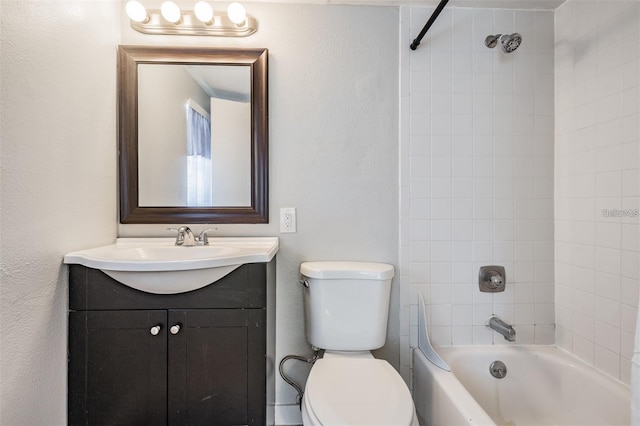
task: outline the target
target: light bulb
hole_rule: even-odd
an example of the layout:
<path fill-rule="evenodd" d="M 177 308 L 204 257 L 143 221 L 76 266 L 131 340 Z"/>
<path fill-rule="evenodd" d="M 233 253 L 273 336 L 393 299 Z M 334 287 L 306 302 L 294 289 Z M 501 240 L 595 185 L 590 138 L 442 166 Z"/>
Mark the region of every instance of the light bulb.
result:
<path fill-rule="evenodd" d="M 213 18 L 213 10 L 211 6 L 207 2 L 203 1 L 198 1 L 194 7 L 194 12 L 197 19 L 206 24 L 211 23 Z"/>
<path fill-rule="evenodd" d="M 244 6 L 237 2 L 233 2 L 228 6 L 227 13 L 229 18 L 234 24 L 239 25 L 243 24 L 246 18 L 246 12 Z"/>
<path fill-rule="evenodd" d="M 176 24 L 180 22 L 182 18 L 181 11 L 179 7 L 175 3 L 171 1 L 165 1 L 161 6 L 161 13 L 165 20 L 172 23 Z"/>
<path fill-rule="evenodd" d="M 147 12 L 145 8 L 138 0 L 132 0 L 127 2 L 125 9 L 127 15 L 132 21 L 139 22 L 144 22 L 148 21 L 148 16 Z"/>

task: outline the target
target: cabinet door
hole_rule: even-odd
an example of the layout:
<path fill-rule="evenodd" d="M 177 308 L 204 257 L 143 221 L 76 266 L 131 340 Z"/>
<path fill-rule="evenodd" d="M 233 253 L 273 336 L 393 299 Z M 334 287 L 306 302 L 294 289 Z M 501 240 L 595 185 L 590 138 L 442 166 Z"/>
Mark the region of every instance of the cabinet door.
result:
<path fill-rule="evenodd" d="M 169 326 L 180 324 L 180 332 L 169 335 L 169 424 L 206 425 L 231 425 L 264 424 L 266 411 L 266 350 L 265 309 L 217 309 L 213 310 L 179 310 L 169 311 Z"/>
<path fill-rule="evenodd" d="M 158 425 L 167 423 L 166 400 L 167 378 L 166 374 L 167 356 L 167 311 L 89 311 L 69 313 L 69 420 L 69 424 L 97 425 L 102 424 Z M 151 327 L 160 326 L 157 334 L 152 334 Z"/>

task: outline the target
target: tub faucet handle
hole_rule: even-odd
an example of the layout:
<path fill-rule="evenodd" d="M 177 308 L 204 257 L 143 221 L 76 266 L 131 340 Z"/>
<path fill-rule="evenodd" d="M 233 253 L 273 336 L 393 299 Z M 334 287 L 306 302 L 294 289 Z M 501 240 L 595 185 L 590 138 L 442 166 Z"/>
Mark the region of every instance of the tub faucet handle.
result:
<path fill-rule="evenodd" d="M 479 288 L 481 292 L 500 292 L 504 291 L 506 283 L 506 276 L 504 266 L 490 265 L 488 266 L 482 266 L 479 271 Z"/>
<path fill-rule="evenodd" d="M 503 281 L 501 276 L 497 274 L 495 275 L 490 276 L 490 281 L 492 285 L 496 288 L 497 288 L 502 285 Z"/>

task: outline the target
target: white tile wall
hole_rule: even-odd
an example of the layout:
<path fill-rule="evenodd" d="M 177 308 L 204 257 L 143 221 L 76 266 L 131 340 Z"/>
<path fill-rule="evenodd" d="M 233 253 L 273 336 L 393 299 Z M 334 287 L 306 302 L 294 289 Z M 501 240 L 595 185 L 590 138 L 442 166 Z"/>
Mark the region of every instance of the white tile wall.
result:
<path fill-rule="evenodd" d="M 584 1 L 569 0 L 556 11 L 555 38 L 555 99 L 556 119 L 555 142 L 555 228 L 555 263 L 556 343 L 611 375 L 628 383 L 637 311 L 640 256 L 640 221 L 637 215 L 640 195 L 639 111 L 640 103 L 640 2 L 628 0 Z M 625 211 L 618 216 L 606 216 L 605 210 Z"/>
<path fill-rule="evenodd" d="M 422 293 L 426 300 L 432 341 L 440 345 L 463 344 L 501 344 L 505 340 L 485 326 L 485 320 L 492 313 L 515 325 L 519 343 L 553 343 L 554 337 L 554 137 L 554 12 L 445 8 L 416 51 L 411 51 L 408 46 L 431 15 L 433 8 L 403 7 L 401 11 L 401 234 L 400 238 L 401 278 L 401 364 L 403 376 L 410 382 L 411 355 L 409 346 L 415 346 L 417 338 L 417 294 Z M 479 266 L 501 264 L 506 268 L 507 286 L 505 293 L 479 293 L 477 278 Z M 485 47 L 484 40 L 489 34 L 520 32 L 524 40 L 519 49 L 510 55 Z M 602 174 L 600 185 L 603 190 L 622 181 L 624 175 L 616 173 L 613 150 Z M 616 266 L 608 253 L 598 253 L 598 258 L 606 261 L 608 270 Z M 607 305 L 599 304 L 601 310 L 607 310 Z"/>

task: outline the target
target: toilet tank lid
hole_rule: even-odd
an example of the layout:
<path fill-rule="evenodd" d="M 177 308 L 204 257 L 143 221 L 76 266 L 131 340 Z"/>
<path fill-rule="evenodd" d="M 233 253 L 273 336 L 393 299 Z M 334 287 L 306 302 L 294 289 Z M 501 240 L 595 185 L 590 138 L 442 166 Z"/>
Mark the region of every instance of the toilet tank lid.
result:
<path fill-rule="evenodd" d="M 394 266 L 382 263 L 343 261 L 315 261 L 301 263 L 300 272 L 303 276 L 310 278 L 325 279 L 359 279 L 382 280 L 389 279 L 394 276 Z"/>

